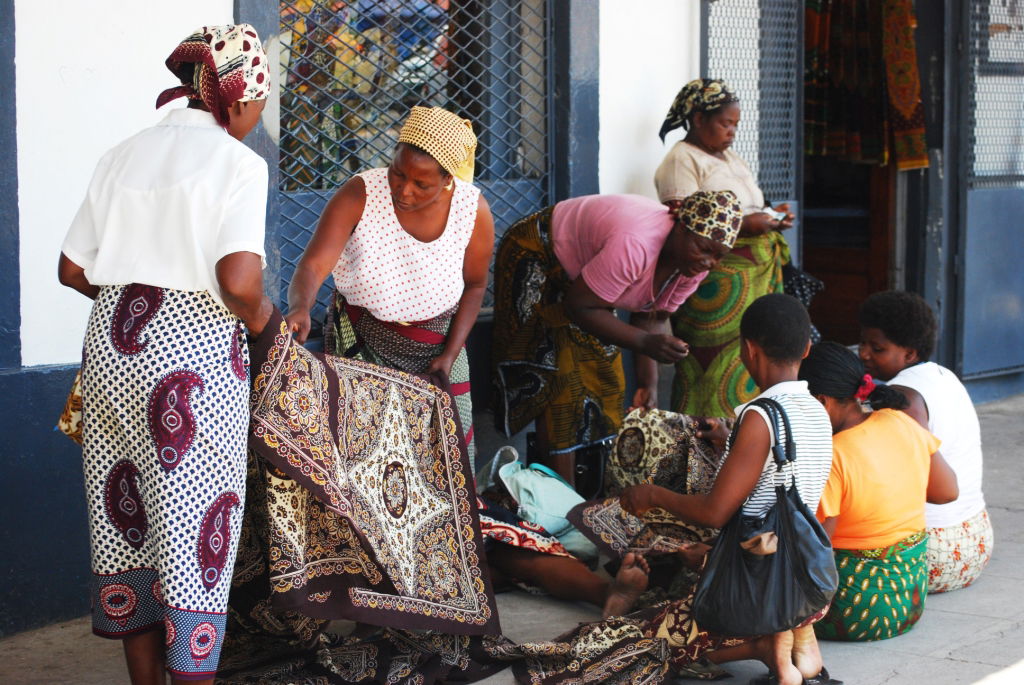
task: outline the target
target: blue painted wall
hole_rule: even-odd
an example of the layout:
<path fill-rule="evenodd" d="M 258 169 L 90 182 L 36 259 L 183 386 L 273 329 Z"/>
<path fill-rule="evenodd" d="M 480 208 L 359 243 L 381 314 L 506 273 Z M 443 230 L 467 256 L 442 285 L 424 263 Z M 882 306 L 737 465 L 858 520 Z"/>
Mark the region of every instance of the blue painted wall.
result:
<path fill-rule="evenodd" d="M 0 98 L 0 231 L 0 427 L 0 462 L 4 467 L 0 490 L 0 549 L 4 550 L 0 573 L 0 636 L 87 613 L 88 609 L 88 541 L 79 447 L 53 429 L 75 373 L 73 366 L 21 369 L 19 231 L 15 91 L 15 41 L 14 2 L 0 3 L 0 88 L 7 96 Z M 56 278 L 56 249 L 53 270 L 39 277 Z"/>
<path fill-rule="evenodd" d="M 0 549 L 4 550 L 0 573 L 0 636 L 78 616 L 88 613 L 89 550 L 80 448 L 54 429 L 75 373 L 76 367 L 48 366 L 0 371 L 0 462 L 4 467 L 0 490 Z"/>
<path fill-rule="evenodd" d="M 20 292 L 18 259 L 19 251 L 19 225 L 18 198 L 15 91 L 15 31 L 13 2 L 0 3 L 0 87 L 6 95 L 0 98 L 0 149 L 3 153 L 0 157 L 0 291 L 3 295 L 0 299 L 0 369 L 20 366 Z"/>

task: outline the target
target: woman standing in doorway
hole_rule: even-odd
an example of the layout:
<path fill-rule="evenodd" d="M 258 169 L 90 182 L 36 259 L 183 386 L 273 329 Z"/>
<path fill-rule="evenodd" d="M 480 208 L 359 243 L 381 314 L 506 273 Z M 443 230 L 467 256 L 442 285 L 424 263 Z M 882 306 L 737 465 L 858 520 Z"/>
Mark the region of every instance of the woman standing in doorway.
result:
<path fill-rule="evenodd" d="M 270 90 L 268 59 L 252 26 L 242 24 L 199 28 L 176 48 L 165 64 L 182 82 L 158 96 L 157 107 L 183 95 L 189 97 L 189 108 L 171 110 L 162 122 L 113 147 L 99 162 L 86 197 L 62 244 L 59 271 L 60 282 L 94 300 L 85 340 L 82 370 L 84 467 L 92 552 L 94 633 L 122 640 L 133 685 L 165 683 L 165 667 L 175 683 L 195 681 L 213 684 L 225 631 L 227 603 L 245 495 L 249 381 L 245 331 L 257 335 L 273 310 L 261 287 L 268 174 L 265 161 L 240 142 L 256 126 Z"/>
<path fill-rule="evenodd" d="M 673 208 L 695 191 L 731 190 L 739 198 L 743 214 L 739 237 L 732 251 L 710 272 L 702 284 L 672 318 L 673 333 L 690 344 L 690 355 L 676 362 L 671 405 L 676 412 L 700 416 L 732 416 L 733 408 L 752 399 L 758 390 L 739 358 L 739 321 L 746 307 L 762 295 L 783 290 L 782 265 L 789 261 L 788 247 L 780 231 L 792 226 L 793 218 L 785 204 L 777 208 L 785 215 L 779 218 L 765 207 L 763 195 L 745 161 L 731 149 L 740 119 L 739 98 L 719 79 L 697 79 L 684 86 L 673 103 L 659 133 L 663 141 L 667 133 L 682 126 L 687 136 L 672 147 L 654 175 L 659 200 Z"/>

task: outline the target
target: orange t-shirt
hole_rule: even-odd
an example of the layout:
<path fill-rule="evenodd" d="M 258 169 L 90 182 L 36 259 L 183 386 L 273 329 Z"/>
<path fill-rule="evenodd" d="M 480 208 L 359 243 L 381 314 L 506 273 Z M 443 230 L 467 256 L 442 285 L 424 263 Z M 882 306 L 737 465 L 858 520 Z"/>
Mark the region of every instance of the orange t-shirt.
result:
<path fill-rule="evenodd" d="M 833 435 L 834 458 L 831 472 L 820 500 L 817 515 L 820 521 L 830 517 L 839 517 L 831 545 L 837 549 L 873 549 L 889 546 L 917 531 L 925 529 L 925 506 L 931 455 L 939 449 L 940 441 L 904 412 L 890 409 L 874 411 L 862 424 Z"/>

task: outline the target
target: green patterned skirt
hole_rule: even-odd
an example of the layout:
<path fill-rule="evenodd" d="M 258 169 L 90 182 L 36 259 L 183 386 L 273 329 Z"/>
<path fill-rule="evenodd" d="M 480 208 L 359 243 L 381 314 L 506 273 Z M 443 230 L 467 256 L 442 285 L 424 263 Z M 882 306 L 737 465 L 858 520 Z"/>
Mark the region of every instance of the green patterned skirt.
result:
<path fill-rule="evenodd" d="M 747 307 L 760 296 L 783 291 L 782 265 L 789 261 L 789 247 L 780 233 L 773 231 L 764 235 L 740 238 L 733 249 L 708 275 L 694 294 L 690 296 L 672 317 L 673 334 L 689 343 L 690 354 L 677 363 L 672 390 L 671 406 L 674 411 L 695 416 L 733 417 L 734 407 L 753 399 L 760 391 L 741 362 L 739 352 L 740 320 Z"/>
<path fill-rule="evenodd" d="M 909 631 L 922 615 L 928 589 L 927 534 L 921 530 L 888 547 L 868 550 L 834 550 L 840 582 L 838 590 L 824 619 L 815 624 L 816 635 L 822 639 L 852 641 L 871 641 L 891 638 Z"/>

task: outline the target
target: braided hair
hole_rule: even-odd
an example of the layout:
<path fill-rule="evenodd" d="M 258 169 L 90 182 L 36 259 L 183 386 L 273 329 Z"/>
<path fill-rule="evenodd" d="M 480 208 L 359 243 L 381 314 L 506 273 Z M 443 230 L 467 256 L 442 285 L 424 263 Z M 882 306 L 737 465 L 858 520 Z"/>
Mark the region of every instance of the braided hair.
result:
<path fill-rule="evenodd" d="M 908 406 L 906 398 L 898 391 L 866 374 L 862 363 L 856 354 L 844 346 L 834 342 L 827 341 L 813 345 L 808 356 L 803 361 L 799 370 L 798 379 L 807 381 L 809 392 L 813 395 L 823 395 L 844 401 L 855 399 L 868 402 L 873 409 L 902 409 Z"/>

